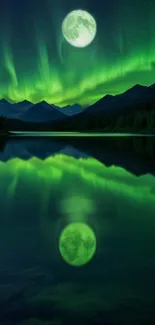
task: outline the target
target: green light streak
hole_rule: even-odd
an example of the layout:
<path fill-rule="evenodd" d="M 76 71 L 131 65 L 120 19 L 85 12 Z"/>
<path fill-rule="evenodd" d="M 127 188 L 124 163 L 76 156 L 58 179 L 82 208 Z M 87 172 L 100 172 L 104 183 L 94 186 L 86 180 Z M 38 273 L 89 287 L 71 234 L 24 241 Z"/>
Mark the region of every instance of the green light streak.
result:
<path fill-rule="evenodd" d="M 68 73 L 65 78 L 63 76 L 60 78 L 55 67 L 50 68 L 47 52 L 44 46 L 40 49 L 39 71 L 34 75 L 25 78 L 19 82 L 16 74 L 16 70 L 11 57 L 11 53 L 7 53 L 5 57 L 6 64 L 6 68 L 9 72 L 10 76 L 10 81 L 7 87 L 0 95 L 1 99 L 5 97 L 5 93 L 7 93 L 7 98 L 14 102 L 18 102 L 26 99 L 34 103 L 44 100 L 50 104 L 54 104 L 62 107 L 68 104 L 73 104 L 77 103 L 84 106 L 96 101 L 108 93 L 113 95 L 120 94 L 135 84 L 139 83 L 143 85 L 151 85 L 154 81 L 154 74 L 153 63 L 155 60 L 155 52 L 153 53 L 148 62 L 144 56 L 133 57 L 113 65 L 110 69 L 110 67 L 105 68 L 104 65 L 97 69 L 90 69 L 90 72 L 86 73 L 87 78 L 83 78 L 83 73 L 78 83 L 74 86 L 74 80 L 76 76 L 76 72 Z M 130 75 L 137 73 L 134 79 L 130 81 Z M 66 88 L 63 85 L 62 79 L 67 79 Z M 101 86 L 103 90 L 101 92 Z M 72 84 L 70 89 L 71 82 Z"/>
<path fill-rule="evenodd" d="M 4 40 L 2 44 L 4 56 L 0 58 L 0 67 L 2 67 L 0 77 L 0 98 L 5 98 L 12 102 L 18 102 L 26 99 L 34 103 L 44 100 L 50 104 L 54 104 L 61 107 L 71 104 L 79 104 L 84 107 L 96 101 L 108 93 L 114 95 L 122 93 L 137 83 L 148 86 L 154 83 L 155 69 L 155 30 L 154 25 L 151 20 L 155 14 L 155 6 L 152 5 L 149 15 L 141 6 L 141 12 L 138 12 L 138 16 L 131 10 L 131 6 L 121 8 L 122 16 L 117 18 L 118 13 L 115 13 L 115 19 L 120 21 L 119 26 L 117 24 L 112 32 L 107 31 L 107 36 L 104 32 L 104 23 L 102 21 L 95 41 L 89 46 L 83 49 L 74 48 L 65 42 L 62 38 L 60 27 L 62 22 L 60 18 L 57 22 L 55 17 L 53 32 L 51 29 L 52 11 L 49 10 L 49 19 L 47 22 L 48 29 L 41 28 L 41 22 L 36 19 L 35 24 L 32 28 L 32 35 L 29 35 L 30 40 L 28 41 L 21 38 L 16 48 L 10 42 Z M 8 40 L 11 34 L 10 27 L 8 30 Z M 33 48 L 28 44 L 32 42 Z M 133 22 L 131 27 L 131 17 Z"/>
<path fill-rule="evenodd" d="M 96 186 L 102 190 L 106 189 L 114 191 L 119 194 L 120 192 L 124 196 L 130 196 L 136 200 L 141 201 L 147 199 L 155 205 L 155 197 L 154 193 L 155 189 L 154 177 L 150 175 L 142 176 L 138 178 L 121 168 L 113 166 L 108 168 L 93 158 L 82 159 L 84 158 L 77 159 L 61 154 L 57 154 L 57 155 L 49 157 L 44 160 L 39 159 L 34 157 L 27 161 L 16 158 L 5 162 L 0 161 L 0 177 L 5 174 L 7 183 L 7 174 L 11 177 L 12 181 L 9 185 L 10 186 L 7 191 L 15 194 L 21 179 L 28 182 L 29 187 L 35 188 L 35 182 L 43 182 L 44 186 L 50 188 L 56 184 L 60 187 L 62 181 L 64 188 L 64 198 L 71 198 L 70 194 L 76 193 L 75 188 L 76 188 L 74 179 L 81 183 L 81 189 L 77 193 L 77 197 L 80 193 L 79 199 L 81 203 L 81 196 L 82 198 L 83 188 L 85 187 L 84 183 L 90 186 L 90 188 L 84 190 L 85 194 L 84 197 L 87 197 L 87 190 L 90 191 Z M 1 194 L 3 190 L 3 182 L 1 182 L 0 186 Z M 66 193 L 66 184 L 69 184 L 68 191 Z M 5 177 L 1 178 L 5 180 Z M 7 194 L 6 199 L 7 201 Z"/>

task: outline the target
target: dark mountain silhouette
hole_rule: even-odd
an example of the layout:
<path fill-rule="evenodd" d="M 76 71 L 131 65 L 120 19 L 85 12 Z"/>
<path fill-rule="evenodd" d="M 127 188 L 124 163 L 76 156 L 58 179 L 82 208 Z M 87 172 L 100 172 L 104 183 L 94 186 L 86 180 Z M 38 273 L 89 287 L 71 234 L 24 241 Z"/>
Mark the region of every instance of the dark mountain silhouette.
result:
<path fill-rule="evenodd" d="M 101 162 L 108 167 L 113 166 L 117 166 L 121 167 L 135 175 L 138 176 L 150 173 L 155 177 L 155 137 L 137 136 L 139 137 L 123 137 L 92 137 L 90 142 L 86 137 L 79 137 L 68 138 L 66 141 L 76 149 L 81 152 L 85 152 L 86 155 L 91 156 Z M 64 141 L 61 139 L 58 141 Z"/>
<path fill-rule="evenodd" d="M 119 166 L 138 176 L 150 173 L 155 177 L 155 137 L 148 137 L 140 136 L 136 137 L 101 137 L 100 138 L 92 137 L 91 140 L 85 137 L 79 137 L 58 138 L 50 137 L 28 138 L 24 137 L 24 138 L 17 137 L 6 139 L 6 143 L 2 145 L 0 156 L 0 161 L 6 161 L 13 158 L 20 158 L 26 160 L 35 157 L 42 159 L 44 159 L 52 155 L 59 154 L 59 153 L 74 157 L 77 159 L 82 157 L 83 158 L 93 157 L 108 167 L 113 166 Z"/>
<path fill-rule="evenodd" d="M 59 142 L 57 138 L 49 139 L 51 138 L 40 137 L 38 142 L 37 138 L 20 138 L 14 137 L 16 138 L 10 138 L 8 141 L 6 138 L 4 143 L 4 140 L 2 145 L 0 141 L 1 146 L 0 155 L 0 161 L 8 161 L 9 159 L 16 158 L 20 158 L 26 160 L 31 159 L 29 158 L 36 157 L 42 159 L 44 159 L 57 153 L 65 154 L 66 155 L 76 157 L 76 158 L 87 157 L 87 155 L 70 145 L 68 145 L 67 141 L 60 141 Z"/>
<path fill-rule="evenodd" d="M 0 99 L 0 104 L 8 104 L 8 101 L 7 100 L 3 98 L 4 99 Z"/>
<path fill-rule="evenodd" d="M 8 102 L 4 99 L 3 99 L 1 100 L 0 101 L 0 115 L 2 115 L 6 117 L 7 118 L 20 118 L 21 114 L 22 112 L 22 114 L 28 110 L 34 105 L 26 100 L 18 103 L 14 103 L 14 104 Z"/>
<path fill-rule="evenodd" d="M 23 121 L 38 122 L 43 122 L 56 120 L 62 118 L 63 115 L 60 115 L 60 113 L 70 116 L 75 115 L 81 112 L 82 110 L 81 106 L 76 104 L 71 106 L 69 105 L 65 107 L 61 108 L 56 106 L 56 105 L 46 103 L 45 101 L 39 102 L 41 103 L 34 104 L 26 100 L 23 101 L 18 103 L 10 103 L 4 99 L 0 100 L 0 115 L 2 115 L 6 117 L 6 118 L 10 118 L 19 119 Z"/>
<path fill-rule="evenodd" d="M 155 99 L 155 88 L 153 86 L 149 87 L 139 85 L 135 85 L 135 86 L 128 90 L 122 94 L 114 96 L 108 95 L 102 98 L 94 104 L 88 107 L 88 109 L 84 112 L 86 113 L 97 114 L 98 112 L 106 114 L 113 113 L 115 114 L 120 113 L 124 113 L 128 111 L 128 109 L 131 110 L 131 105 L 137 104 L 146 101 L 153 99 Z"/>
<path fill-rule="evenodd" d="M 41 122 L 54 121 L 64 119 L 64 117 L 66 117 L 64 113 L 56 109 L 56 107 L 50 105 L 43 101 L 39 103 L 34 105 L 22 115 L 21 114 L 20 118 L 22 121 L 35 122 Z"/>
<path fill-rule="evenodd" d="M 52 105 L 52 106 L 61 112 L 69 116 L 72 116 L 78 114 L 83 111 L 82 107 L 80 105 L 76 104 L 74 105 L 69 105 L 62 108 L 58 107 L 54 105 Z"/>
<path fill-rule="evenodd" d="M 25 109 L 20 109 L 20 115 L 18 110 L 18 118 L 9 118 L 6 123 L 10 130 L 45 131 L 58 131 L 105 132 L 155 132 L 155 83 L 149 87 L 138 85 L 136 85 L 122 94 L 114 96 L 107 95 L 83 111 L 78 105 L 68 106 L 65 108 L 60 108 L 54 105 L 50 105 L 43 101 L 43 102 L 34 105 L 30 103 L 33 106 L 27 108 L 28 103 L 24 100 Z M 14 105 L 18 108 L 17 104 L 12 104 L 1 103 L 0 108 L 6 105 L 11 105 L 11 109 L 8 106 L 6 110 L 11 110 Z M 74 108 L 82 111 L 73 115 Z M 19 103 L 20 108 L 22 104 L 23 103 Z M 2 110 L 5 111 L 5 106 Z"/>
<path fill-rule="evenodd" d="M 108 95 L 101 99 L 97 102 L 89 107 L 83 112 L 69 118 L 64 126 L 63 123 L 59 123 L 53 127 L 60 130 L 79 131 L 109 131 L 118 131 L 122 130 L 126 132 L 141 131 L 155 131 L 155 84 L 150 87 L 146 87 L 137 85 L 132 88 L 121 95 L 113 96 Z"/>

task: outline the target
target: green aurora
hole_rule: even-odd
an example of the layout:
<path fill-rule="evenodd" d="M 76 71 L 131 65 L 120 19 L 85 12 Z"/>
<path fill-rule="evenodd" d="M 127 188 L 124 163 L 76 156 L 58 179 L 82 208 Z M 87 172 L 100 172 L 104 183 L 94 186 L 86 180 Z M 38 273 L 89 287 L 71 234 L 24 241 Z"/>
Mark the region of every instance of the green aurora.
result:
<path fill-rule="evenodd" d="M 63 216 L 67 216 L 67 222 L 88 222 L 88 216 L 96 214 L 97 204 L 95 207 L 95 202 L 99 197 L 111 195 L 115 197 L 121 196 L 123 205 L 123 200 L 133 201 L 138 206 L 144 209 L 145 203 L 148 205 L 147 209 L 154 210 L 155 206 L 155 186 L 154 177 L 150 175 L 146 175 L 139 177 L 133 175 L 122 168 L 114 166 L 108 168 L 98 161 L 93 158 L 83 158 L 77 159 L 61 154 L 57 154 L 54 156 L 49 157 L 44 160 L 34 157 L 27 161 L 17 158 L 11 159 L 6 162 L 0 162 L 0 176 L 1 180 L 0 189 L 0 197 L 2 200 L 1 204 L 5 215 L 13 217 L 12 203 L 17 202 L 25 206 L 25 197 L 28 195 L 33 196 L 33 203 L 39 214 L 45 221 L 48 214 L 48 206 L 51 195 L 55 195 L 59 200 L 59 209 Z M 106 199 L 102 208 L 107 204 Z M 137 215 L 137 220 L 140 218 Z"/>
<path fill-rule="evenodd" d="M 2 38 L 0 45 L 0 98 L 4 98 L 11 102 L 18 102 L 26 100 L 36 103 L 44 100 L 51 104 L 54 104 L 62 107 L 69 104 L 80 104 L 84 107 L 96 101 L 107 94 L 120 94 L 138 83 L 146 86 L 154 83 L 155 79 L 155 1 L 125 0 L 126 1 L 117 0 L 115 4 L 105 1 L 99 5 L 99 0 L 94 2 L 88 1 L 75 2 L 74 6 L 67 0 L 65 3 L 60 0 L 55 3 L 48 0 L 44 1 L 30 0 L 20 2 L 16 0 L 13 5 L 9 0 L 3 6 L 0 15 L 0 31 Z M 92 44 L 83 49 L 74 48 L 68 44 L 63 37 L 61 31 L 61 24 L 63 19 L 68 12 L 79 7 L 87 10 L 93 15 L 96 20 L 98 28 L 96 38 Z"/>

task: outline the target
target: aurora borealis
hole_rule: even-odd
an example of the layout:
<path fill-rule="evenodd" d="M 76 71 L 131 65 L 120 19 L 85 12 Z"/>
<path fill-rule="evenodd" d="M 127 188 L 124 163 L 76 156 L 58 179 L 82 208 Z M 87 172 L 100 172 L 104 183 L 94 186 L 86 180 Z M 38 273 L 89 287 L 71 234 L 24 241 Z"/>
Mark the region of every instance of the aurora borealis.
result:
<path fill-rule="evenodd" d="M 59 106 L 63 106 L 76 103 L 86 106 L 96 101 L 108 93 L 113 95 L 118 94 L 130 88 L 137 83 L 148 86 L 154 83 L 155 79 L 155 4 L 154 0 L 119 0 L 99 1 L 87 0 L 83 1 L 59 0 L 55 1 L 47 0 L 25 0 L 21 1 L 17 0 L 2 0 L 0 14 L 0 33 L 1 37 L 0 48 L 0 98 L 4 98 L 11 102 L 18 102 L 26 99 L 34 103 L 44 100 Z M 93 43 L 87 47 L 82 49 L 75 48 L 69 45 L 64 39 L 61 32 L 61 22 L 68 12 L 80 8 L 86 10 L 92 14 L 96 20 L 98 28 L 96 37 Z"/>

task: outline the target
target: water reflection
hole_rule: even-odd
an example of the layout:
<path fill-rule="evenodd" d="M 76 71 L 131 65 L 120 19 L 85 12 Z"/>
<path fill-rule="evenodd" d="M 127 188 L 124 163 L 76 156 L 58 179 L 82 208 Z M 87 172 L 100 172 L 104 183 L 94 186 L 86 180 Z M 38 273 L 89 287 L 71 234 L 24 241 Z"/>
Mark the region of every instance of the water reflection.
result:
<path fill-rule="evenodd" d="M 27 160 L 19 158 L 19 154 L 8 160 L 0 162 L 0 321 L 4 324 L 45 324 L 81 324 L 145 324 L 149 319 L 149 324 L 153 324 L 155 317 L 154 308 L 155 298 L 155 282 L 154 278 L 155 270 L 155 182 L 152 170 L 144 175 L 136 176 L 124 168 L 113 165 L 108 167 L 103 163 L 83 151 L 74 148 L 74 154 L 68 155 L 60 149 L 58 153 L 51 155 L 49 151 L 44 159 L 34 154 Z M 70 266 L 63 261 L 58 250 L 58 239 L 63 227 L 72 222 L 85 222 L 96 232 L 97 248 L 95 256 L 87 265 L 78 268 Z M 141 164 L 149 169 L 147 155 Z M 29 140 L 29 154 L 34 144 Z M 20 147 L 24 153 L 25 148 L 24 143 L 20 142 Z M 41 147 L 39 143 L 34 146 L 41 153 Z M 72 148 L 69 143 L 65 148 Z M 102 149 L 99 157 L 103 157 Z"/>

